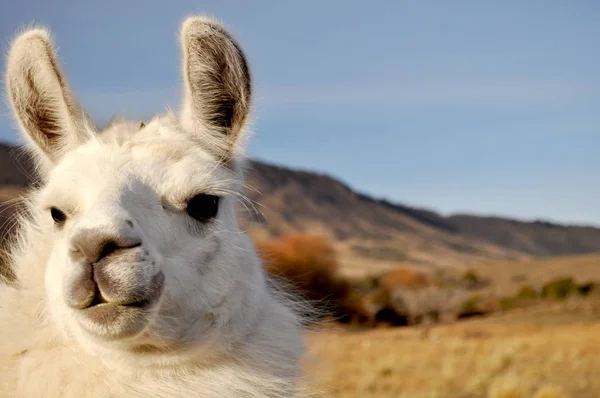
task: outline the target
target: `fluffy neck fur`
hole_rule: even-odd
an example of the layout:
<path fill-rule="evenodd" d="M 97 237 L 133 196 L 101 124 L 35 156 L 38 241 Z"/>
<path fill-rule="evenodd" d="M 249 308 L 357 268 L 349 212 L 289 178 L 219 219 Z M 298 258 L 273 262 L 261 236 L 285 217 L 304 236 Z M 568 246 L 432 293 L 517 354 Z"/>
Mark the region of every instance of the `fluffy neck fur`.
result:
<path fill-rule="evenodd" d="M 263 293 L 250 289 L 247 304 L 261 309 L 250 323 L 236 324 L 236 320 L 241 314 L 232 313 L 231 330 L 223 331 L 213 347 L 200 348 L 196 354 L 177 363 L 177 355 L 169 357 L 165 366 L 137 367 L 123 358 L 99 357 L 87 352 L 56 326 L 51 317 L 48 302 L 44 292 L 44 268 L 51 250 L 52 241 L 38 227 L 36 219 L 41 216 L 30 204 L 29 214 L 21 219 L 21 233 L 14 243 L 11 259 L 18 280 L 13 284 L 0 286 L 0 396 L 23 397 L 116 397 L 124 396 L 185 397 L 284 397 L 309 395 L 300 391 L 297 374 L 297 361 L 303 350 L 297 316 L 293 313 L 287 298 L 274 287 L 266 286 Z M 35 202 L 35 190 L 30 196 L 31 203 Z M 246 307 L 241 304 L 237 311 L 245 311 Z"/>

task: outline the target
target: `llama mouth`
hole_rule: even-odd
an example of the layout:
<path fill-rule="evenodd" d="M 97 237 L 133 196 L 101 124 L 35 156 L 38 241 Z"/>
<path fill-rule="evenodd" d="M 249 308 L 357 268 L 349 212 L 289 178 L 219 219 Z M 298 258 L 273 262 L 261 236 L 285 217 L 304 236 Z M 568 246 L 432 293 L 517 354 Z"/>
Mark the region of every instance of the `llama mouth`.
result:
<path fill-rule="evenodd" d="M 153 304 L 153 300 L 149 299 L 144 299 L 137 301 L 126 303 L 118 303 L 108 302 L 101 298 L 101 296 L 97 296 L 100 298 L 94 300 L 88 307 L 83 309 L 86 310 L 101 307 L 120 306 L 122 307 L 143 309 Z"/>
<path fill-rule="evenodd" d="M 135 336 L 142 331 L 151 320 L 162 295 L 164 284 L 164 276 L 161 272 L 154 277 L 151 285 L 148 289 L 148 294 L 143 297 L 137 297 L 127 301 L 116 301 L 108 302 L 99 295 L 88 307 L 77 310 L 78 323 L 87 331 L 92 334 L 105 340 L 113 340 Z"/>
<path fill-rule="evenodd" d="M 152 304 L 152 300 L 148 299 L 145 299 L 131 303 L 125 304 L 120 304 L 123 306 L 133 308 L 144 308 L 149 306 Z"/>
<path fill-rule="evenodd" d="M 146 299 L 126 304 L 100 303 L 79 311 L 78 320 L 80 325 L 88 332 L 105 340 L 115 340 L 134 336 L 141 332 L 151 320 L 153 312 L 158 300 Z"/>
<path fill-rule="evenodd" d="M 148 306 L 153 303 L 154 299 L 149 297 L 145 297 L 140 299 L 134 299 L 127 301 L 110 301 L 105 299 L 100 291 L 98 291 L 92 302 L 87 306 L 81 309 L 86 310 L 101 306 L 120 306 L 134 308 L 143 308 Z"/>
<path fill-rule="evenodd" d="M 129 298 L 125 298 L 117 300 L 109 300 L 104 297 L 101 289 L 96 285 L 94 289 L 95 291 L 93 300 L 86 306 L 78 309 L 84 310 L 91 309 L 95 307 L 105 305 L 120 306 L 134 308 L 143 308 L 149 306 L 161 296 L 164 285 L 164 274 L 160 272 L 154 276 L 149 286 L 148 285 L 143 295 L 139 294 Z"/>

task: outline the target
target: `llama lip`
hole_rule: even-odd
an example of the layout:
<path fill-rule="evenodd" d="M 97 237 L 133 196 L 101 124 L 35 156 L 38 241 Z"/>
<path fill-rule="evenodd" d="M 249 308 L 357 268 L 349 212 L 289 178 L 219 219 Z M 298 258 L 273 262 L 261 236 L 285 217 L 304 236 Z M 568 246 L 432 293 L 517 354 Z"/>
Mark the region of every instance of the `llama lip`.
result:
<path fill-rule="evenodd" d="M 155 308 L 162 294 L 165 279 L 163 273 L 159 272 L 153 279 L 151 284 L 148 288 L 148 296 L 125 302 L 113 302 L 99 301 L 83 309 L 77 310 L 77 317 L 80 325 L 88 332 L 106 340 L 112 340 L 130 337 L 139 333 L 150 321 Z"/>
<path fill-rule="evenodd" d="M 79 320 L 80 325 L 88 332 L 103 339 L 112 340 L 130 337 L 137 334 L 148 324 L 149 320 L 151 305 L 147 305 L 141 308 L 121 305 L 116 305 L 109 303 L 103 303 L 82 311 L 83 313 Z"/>
<path fill-rule="evenodd" d="M 105 304 L 128 307 L 135 308 L 143 308 L 153 304 L 160 296 L 163 290 L 165 277 L 163 273 L 159 271 L 152 279 L 151 283 L 144 289 L 145 293 L 142 295 L 134 295 L 131 297 L 127 297 L 117 300 L 106 300 L 99 289 L 97 295 L 89 305 L 82 309 L 90 309 L 97 306 Z"/>

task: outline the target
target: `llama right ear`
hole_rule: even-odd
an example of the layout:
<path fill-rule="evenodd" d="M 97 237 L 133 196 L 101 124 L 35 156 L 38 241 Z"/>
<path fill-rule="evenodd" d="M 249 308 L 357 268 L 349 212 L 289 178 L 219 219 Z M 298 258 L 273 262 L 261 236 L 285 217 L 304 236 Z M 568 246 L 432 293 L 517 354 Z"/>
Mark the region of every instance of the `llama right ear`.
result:
<path fill-rule="evenodd" d="M 47 166 L 55 164 L 65 152 L 75 148 L 85 141 L 91 129 L 89 122 L 84 114 L 70 94 L 65 81 L 57 65 L 54 47 L 48 31 L 43 28 L 35 28 L 24 32 L 14 40 L 8 53 L 6 73 L 6 84 L 11 105 L 24 135 L 34 147 L 38 155 L 42 155 L 40 160 Z"/>
<path fill-rule="evenodd" d="M 251 77 L 244 53 L 233 37 L 218 22 L 202 17 L 190 17 L 183 23 L 180 34 L 183 57 L 183 73 L 185 84 L 185 93 L 181 121 L 182 125 L 194 138 L 207 147 L 220 159 L 228 160 L 233 156 L 250 110 L 251 94 Z"/>

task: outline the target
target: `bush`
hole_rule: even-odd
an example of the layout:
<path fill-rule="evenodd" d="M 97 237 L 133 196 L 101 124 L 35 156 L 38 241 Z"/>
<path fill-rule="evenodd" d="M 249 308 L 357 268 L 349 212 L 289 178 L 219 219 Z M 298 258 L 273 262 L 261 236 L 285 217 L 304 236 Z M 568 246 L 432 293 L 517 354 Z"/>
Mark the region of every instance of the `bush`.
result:
<path fill-rule="evenodd" d="M 422 288 L 429 285 L 430 281 L 427 275 L 421 272 L 406 268 L 398 268 L 385 273 L 379 280 L 379 285 L 388 290 L 391 291 L 398 288 L 404 288 L 415 289 Z"/>
<path fill-rule="evenodd" d="M 533 299 L 537 298 L 538 294 L 534 288 L 532 286 L 528 285 L 523 285 L 519 290 L 516 295 L 516 298 L 521 299 Z"/>
<path fill-rule="evenodd" d="M 577 286 L 572 278 L 564 278 L 549 282 L 543 286 L 542 291 L 542 297 L 549 299 L 556 300 L 560 300 L 564 299 L 568 297 L 572 294 L 577 292 Z"/>
<path fill-rule="evenodd" d="M 463 280 L 468 284 L 475 284 L 479 281 L 479 277 L 475 271 L 471 270 L 468 270 L 463 276 Z"/>
<path fill-rule="evenodd" d="M 577 290 L 579 294 L 583 296 L 587 296 L 594 292 L 597 288 L 597 284 L 593 282 L 587 282 L 577 286 Z"/>
<path fill-rule="evenodd" d="M 365 296 L 375 291 L 380 290 L 380 280 L 379 276 L 368 276 L 355 281 L 354 281 L 352 285 L 353 289 L 357 291 L 360 295 Z"/>
<path fill-rule="evenodd" d="M 286 279 L 299 289 L 308 299 L 321 299 L 335 291 L 344 290 L 345 286 L 338 281 L 338 266 L 336 257 L 333 247 L 322 237 L 296 234 L 267 242 L 256 243 L 258 250 L 264 261 L 264 266 L 269 273 Z"/>
<path fill-rule="evenodd" d="M 471 289 L 475 289 L 483 287 L 489 284 L 489 281 L 484 279 L 473 270 L 468 270 L 470 271 L 466 271 L 462 277 L 462 283 L 466 288 Z"/>
<path fill-rule="evenodd" d="M 518 307 L 519 303 L 519 298 L 517 297 L 504 297 L 506 298 L 502 298 L 498 301 L 499 307 L 503 311 L 511 309 Z"/>
<path fill-rule="evenodd" d="M 384 315 L 388 323 L 399 325 L 411 325 L 423 323 L 435 323 L 445 320 L 455 319 L 460 311 L 460 307 L 464 298 L 463 291 L 459 289 L 450 288 L 443 286 L 434 278 L 423 272 L 405 268 L 397 268 L 383 275 L 380 279 L 380 296 L 386 298 L 387 304 L 381 308 L 377 316 L 377 320 L 382 320 Z"/>
<path fill-rule="evenodd" d="M 298 234 L 294 234 L 286 237 L 265 242 L 256 242 L 257 249 L 263 260 L 263 264 L 268 273 L 274 276 L 285 280 L 297 289 L 299 293 L 309 300 L 315 302 L 327 312 L 333 313 L 340 321 L 349 322 L 358 317 L 363 316 L 364 306 L 361 302 L 361 297 L 352 289 L 350 284 L 339 275 L 337 257 L 335 250 L 325 237 Z"/>
<path fill-rule="evenodd" d="M 475 295 L 468 299 L 462 304 L 462 308 L 461 309 L 460 314 L 472 314 L 480 312 L 480 306 L 479 308 L 480 301 L 480 297 L 481 296 Z"/>

